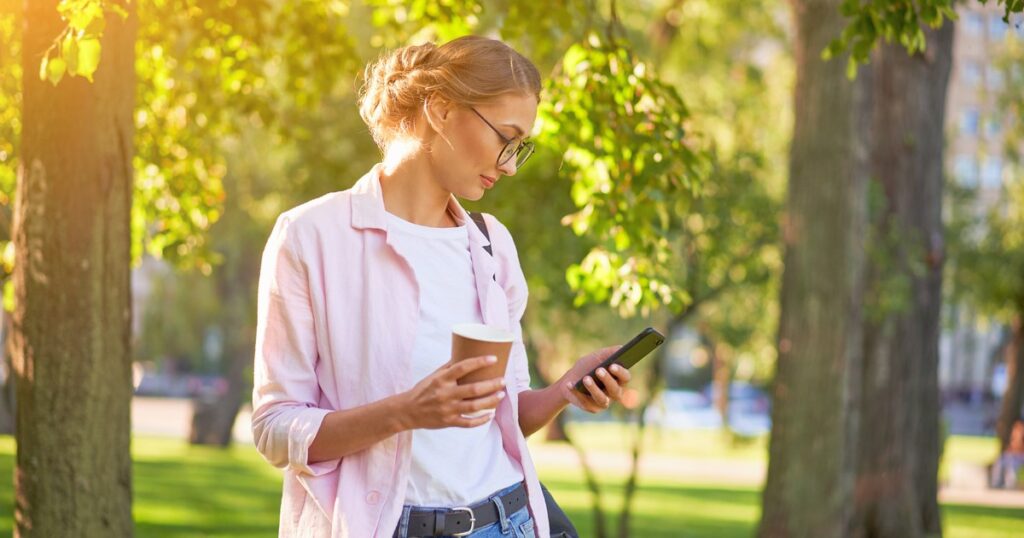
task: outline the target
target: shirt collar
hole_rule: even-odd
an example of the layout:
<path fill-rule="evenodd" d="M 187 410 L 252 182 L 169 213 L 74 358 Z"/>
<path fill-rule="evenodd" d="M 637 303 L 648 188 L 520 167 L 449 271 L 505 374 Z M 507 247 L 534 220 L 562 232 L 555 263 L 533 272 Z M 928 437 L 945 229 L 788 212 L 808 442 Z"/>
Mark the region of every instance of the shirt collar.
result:
<path fill-rule="evenodd" d="M 355 183 L 351 192 L 351 225 L 357 229 L 378 229 L 387 232 L 388 228 L 380 179 L 381 163 L 377 163 L 374 167 Z M 450 195 L 448 205 L 448 209 L 455 219 L 457 224 L 461 226 L 471 221 L 467 212 L 458 202 L 455 196 Z M 490 245 L 490 241 L 483 234 L 475 224 L 467 226 L 471 243 L 483 247 Z"/>

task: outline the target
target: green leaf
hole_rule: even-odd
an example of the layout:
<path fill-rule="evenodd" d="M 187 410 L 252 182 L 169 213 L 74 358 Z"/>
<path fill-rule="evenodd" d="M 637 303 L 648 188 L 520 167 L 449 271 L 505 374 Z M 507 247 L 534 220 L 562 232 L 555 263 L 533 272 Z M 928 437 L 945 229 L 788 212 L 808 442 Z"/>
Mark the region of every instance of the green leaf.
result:
<path fill-rule="evenodd" d="M 47 72 L 48 64 L 50 59 L 48 55 L 45 55 L 41 61 L 39 72 L 39 80 L 47 80 Z"/>
<path fill-rule="evenodd" d="M 79 53 L 78 40 L 74 38 L 72 33 L 68 32 L 63 41 L 61 47 L 61 55 L 67 64 L 67 71 L 72 75 L 76 75 L 78 72 L 78 55 Z"/>
<path fill-rule="evenodd" d="M 55 87 L 62 78 L 66 70 L 66 63 L 63 58 L 55 57 L 47 63 L 47 78 Z"/>
<path fill-rule="evenodd" d="M 78 40 L 78 54 L 77 73 L 92 82 L 94 73 L 98 67 L 100 61 L 101 51 L 100 40 L 92 38 Z"/>
<path fill-rule="evenodd" d="M 13 279 L 8 279 L 4 282 L 3 291 L 3 307 L 8 312 L 13 312 L 16 305 L 16 300 Z"/>

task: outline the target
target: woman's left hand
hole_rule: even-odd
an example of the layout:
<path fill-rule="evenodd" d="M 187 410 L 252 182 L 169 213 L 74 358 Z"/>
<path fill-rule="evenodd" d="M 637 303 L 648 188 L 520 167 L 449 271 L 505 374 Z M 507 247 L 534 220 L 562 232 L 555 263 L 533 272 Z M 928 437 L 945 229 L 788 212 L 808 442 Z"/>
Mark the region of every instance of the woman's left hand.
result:
<path fill-rule="evenodd" d="M 620 365 L 614 364 L 607 369 L 601 368 L 595 373 L 605 387 L 601 389 L 588 374 L 621 346 L 612 346 L 594 352 L 579 359 L 573 367 L 561 377 L 558 383 L 560 393 L 566 401 L 590 413 L 598 413 L 608 408 L 612 401 L 618 401 L 622 398 L 625 386 L 631 378 L 629 371 Z M 574 389 L 574 384 L 584 376 L 584 385 L 589 393 L 584 395 Z"/>

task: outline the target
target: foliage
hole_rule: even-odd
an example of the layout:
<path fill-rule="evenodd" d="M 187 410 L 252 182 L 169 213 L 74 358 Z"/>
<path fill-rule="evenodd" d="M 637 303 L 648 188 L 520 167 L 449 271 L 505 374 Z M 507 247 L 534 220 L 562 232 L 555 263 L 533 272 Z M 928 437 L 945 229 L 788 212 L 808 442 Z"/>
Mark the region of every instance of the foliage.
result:
<path fill-rule="evenodd" d="M 211 280 L 197 273 L 177 275 L 167 270 L 155 269 L 148 279 L 151 287 L 146 297 L 143 309 L 139 314 L 141 323 L 141 338 L 135 346 L 135 354 L 138 360 L 150 360 L 155 362 L 170 359 L 189 364 L 192 369 L 201 369 L 204 365 L 204 341 L 208 328 L 214 327 L 220 314 L 220 305 Z"/>
<path fill-rule="evenodd" d="M 664 304 L 680 309 L 691 300 L 677 281 L 669 261 L 672 256 L 669 239 L 678 230 L 703 184 L 707 168 L 706 157 L 686 128 L 688 113 L 676 90 L 663 82 L 625 48 L 593 32 L 565 53 L 560 72 L 549 81 L 547 98 L 541 106 L 541 142 L 564 150 L 563 168 L 572 180 L 571 194 L 578 211 L 564 219 L 578 235 L 587 235 L 598 244 L 566 273 L 571 286 L 579 292 L 577 305 L 587 300 L 608 301 L 626 316 Z"/>
<path fill-rule="evenodd" d="M 1024 203 L 1024 168 L 1020 159 L 1024 141 L 1024 122 L 1020 121 L 1019 111 L 1024 109 L 1024 98 L 1021 90 L 1024 86 L 1024 44 L 1019 40 L 1007 40 L 1003 53 L 994 60 L 1005 81 L 994 99 L 996 116 L 1003 118 L 1003 147 L 1008 163 L 1002 182 L 994 194 L 981 193 L 978 186 L 950 184 L 948 233 L 952 263 L 951 293 L 954 300 L 963 300 L 977 309 L 980 314 L 1008 323 L 1015 316 L 1024 315 Z"/>
<path fill-rule="evenodd" d="M 102 38 L 107 16 L 112 15 L 125 19 L 129 16 L 125 6 L 129 0 L 60 0 L 57 9 L 62 19 L 66 24 L 65 28 L 54 38 L 53 42 L 40 61 L 39 78 L 56 86 L 65 74 L 73 76 L 81 76 L 91 82 L 93 75 L 100 63 Z"/>
<path fill-rule="evenodd" d="M 643 29 L 627 13 L 627 26 L 610 26 L 624 35 L 597 31 L 606 22 L 593 3 L 580 0 L 552 6 L 510 2 L 398 2 L 375 0 L 366 3 L 258 2 L 239 4 L 230 0 L 160 0 L 139 5 L 136 190 L 133 212 L 133 255 L 137 263 L 144 252 L 211 275 L 224 258 L 212 247 L 212 229 L 225 213 L 230 156 L 222 143 L 245 131 L 268 130 L 276 148 L 262 155 L 268 161 L 288 159 L 280 175 L 290 180 L 248 204 L 252 218 L 265 224 L 267 216 L 305 199 L 345 186 L 373 162 L 374 151 L 354 110 L 354 76 L 365 61 L 386 48 L 412 41 L 449 38 L 465 31 L 495 31 L 555 73 L 547 83 L 538 136 L 541 152 L 515 182 L 494 192 L 503 199 L 481 204 L 504 219 L 513 230 L 531 230 L 527 236 L 548 246 L 521 248 L 535 303 L 547 312 L 561 304 L 567 320 L 576 316 L 566 298 L 613 303 L 622 315 L 649 314 L 665 301 L 678 311 L 708 282 L 763 282 L 764 268 L 747 265 L 768 259 L 734 242 L 745 238 L 734 222 L 771 225 L 746 237 L 761 248 L 774 233 L 773 206 L 758 185 L 771 163 L 762 156 L 773 148 L 755 146 L 766 138 L 755 130 L 766 120 L 746 111 L 743 134 L 732 127 L 737 118 L 720 114 L 725 100 L 705 103 L 699 119 L 688 112 L 675 88 L 685 79 L 688 94 L 729 94 L 735 87 L 748 93 L 745 110 L 779 111 L 757 99 L 764 77 L 749 55 L 740 62 L 747 71 L 727 71 L 708 78 L 699 56 L 716 48 L 707 41 L 715 32 L 695 33 L 704 49 L 685 59 L 694 76 L 667 83 L 654 65 L 629 50 L 644 50 Z M 736 215 L 692 215 L 704 187 L 719 198 L 701 207 Z M 747 52 L 758 44 L 744 39 L 743 30 L 718 27 Z M 536 189 L 562 201 L 537 208 Z M 697 141 L 694 125 L 716 130 L 711 139 Z M 573 232 L 584 234 L 576 238 L 556 224 L 565 214 Z M 755 24 L 763 9 L 743 18 L 743 25 Z M 575 291 L 558 286 L 566 271 Z M 701 260 L 700 272 L 678 261 Z M 728 268 L 729 253 L 745 267 Z M 528 217 L 544 212 L 537 230 Z M 750 201 L 733 205 L 733 195 L 747 196 Z M 529 212 L 508 210 L 522 204 Z"/>
<path fill-rule="evenodd" d="M 16 168 L 21 128 L 21 88 L 22 70 L 20 61 L 21 53 L 21 3 L 16 0 L 0 0 L 0 72 L 5 73 L 0 79 L 0 279 L 3 283 L 4 306 L 9 312 L 13 307 L 13 288 L 10 276 L 13 272 L 14 250 L 11 233 L 14 194 L 16 183 Z"/>
<path fill-rule="evenodd" d="M 665 6 L 655 23 L 635 12 L 632 24 L 648 24 L 635 29 L 639 39 L 643 34 L 660 36 L 647 42 L 652 54 L 661 58 L 659 66 L 661 76 L 685 94 L 693 127 L 708 139 L 710 168 L 701 197 L 695 201 L 678 240 L 672 265 L 682 278 L 696 310 L 691 321 L 704 339 L 733 349 L 735 358 L 731 366 L 741 378 L 767 379 L 774 363 L 777 314 L 778 279 L 781 269 L 779 223 L 787 169 L 787 148 L 790 134 L 793 67 L 788 51 L 788 41 L 777 15 L 781 5 L 773 0 L 671 3 Z"/>
<path fill-rule="evenodd" d="M 847 68 L 848 77 L 855 78 L 857 66 L 867 62 L 871 52 L 882 38 L 887 42 L 897 41 L 911 54 L 924 51 L 926 44 L 923 25 L 939 28 L 945 20 L 955 21 L 958 17 L 955 11 L 954 0 L 843 0 L 841 8 L 842 14 L 850 19 L 850 23 L 844 30 L 823 52 L 823 57 L 827 59 L 845 52 L 850 52 Z M 1011 14 L 1024 11 L 1024 0 L 996 0 L 1005 10 L 1004 21 L 1009 23 Z M 983 5 L 989 0 L 979 0 Z"/>

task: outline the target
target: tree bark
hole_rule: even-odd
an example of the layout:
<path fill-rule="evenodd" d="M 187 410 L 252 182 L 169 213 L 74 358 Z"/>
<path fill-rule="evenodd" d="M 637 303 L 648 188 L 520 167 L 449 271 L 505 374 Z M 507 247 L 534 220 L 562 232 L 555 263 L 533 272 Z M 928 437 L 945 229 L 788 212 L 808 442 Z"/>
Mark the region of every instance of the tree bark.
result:
<path fill-rule="evenodd" d="M 654 356 L 650 360 L 654 361 L 651 374 L 647 376 L 645 390 L 646 397 L 642 403 L 635 412 L 637 422 L 634 441 L 631 451 L 630 471 L 623 492 L 623 502 L 618 527 L 618 538 L 629 538 L 633 504 L 638 486 L 640 463 L 643 452 L 643 443 L 647 426 L 645 418 L 647 411 L 659 392 L 659 387 L 663 386 L 664 373 L 668 346 L 662 346 L 657 349 Z M 673 341 L 675 329 L 679 327 L 685 313 L 693 311 L 684 311 L 684 314 L 678 315 L 669 321 L 664 333 L 669 342 Z"/>
<path fill-rule="evenodd" d="M 860 418 L 867 427 L 859 429 L 854 536 L 908 538 L 942 534 L 937 497 L 937 477 L 940 449 L 938 371 L 938 349 L 943 247 L 941 218 L 944 108 L 952 58 L 953 24 L 946 24 L 938 30 L 926 30 L 927 52 L 910 56 L 900 44 L 883 44 L 862 76 L 870 94 L 864 110 L 873 125 L 868 133 L 871 163 L 871 230 L 869 237 Z"/>
<path fill-rule="evenodd" d="M 102 42 L 102 58 L 93 82 L 67 75 L 55 86 L 38 78 L 40 59 L 65 26 L 57 13 L 58 0 L 26 1 L 22 54 L 23 76 L 23 126 L 13 233 L 16 261 L 14 274 L 13 351 L 17 396 L 17 449 L 15 479 L 15 536 L 33 537 L 76 536 L 88 537 L 131 536 L 133 531 L 131 512 L 130 406 L 131 392 L 130 210 L 132 198 L 135 2 L 119 2 L 130 14 L 127 20 L 108 14 Z"/>
<path fill-rule="evenodd" d="M 713 390 L 714 398 L 713 405 L 718 411 L 722 420 L 722 433 L 731 433 L 730 412 L 729 408 L 732 371 L 730 356 L 731 352 L 724 343 L 716 343 L 712 346 Z"/>
<path fill-rule="evenodd" d="M 781 288 L 777 370 L 774 384 L 770 457 L 759 532 L 761 537 L 848 536 L 851 519 L 850 501 L 854 477 L 857 385 L 855 374 L 860 369 L 863 241 L 866 220 L 865 153 L 859 133 L 866 127 L 858 114 L 862 87 L 846 78 L 845 57 L 824 61 L 820 54 L 848 23 L 840 12 L 841 0 L 794 0 L 796 85 L 794 133 L 790 153 L 790 174 L 787 207 L 783 222 L 784 266 Z"/>
<path fill-rule="evenodd" d="M 215 248 L 223 257 L 223 263 L 214 269 L 213 278 L 217 295 L 222 301 L 219 322 L 223 336 L 220 369 L 227 384 L 225 392 L 195 399 L 190 443 L 226 447 L 231 444 L 233 428 L 242 404 L 250 398 L 252 387 L 246 374 L 252 366 L 252 353 L 255 343 L 255 298 L 258 282 L 261 251 L 251 248 L 252 244 L 261 246 L 266 229 L 255 224 L 252 217 L 244 208 L 244 201 L 252 195 L 248 190 L 245 167 L 226 177 L 225 187 L 228 196 L 223 215 L 211 231 Z"/>

